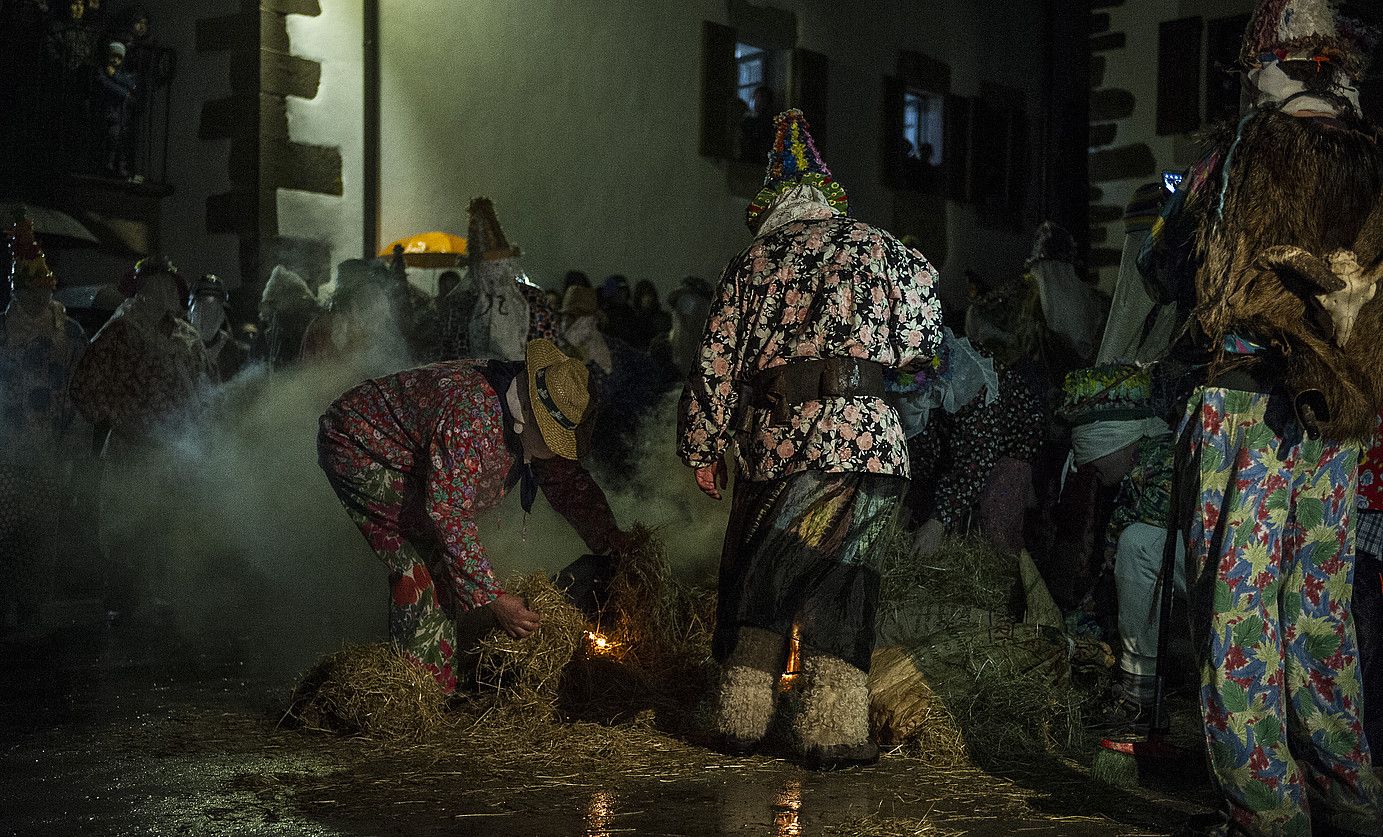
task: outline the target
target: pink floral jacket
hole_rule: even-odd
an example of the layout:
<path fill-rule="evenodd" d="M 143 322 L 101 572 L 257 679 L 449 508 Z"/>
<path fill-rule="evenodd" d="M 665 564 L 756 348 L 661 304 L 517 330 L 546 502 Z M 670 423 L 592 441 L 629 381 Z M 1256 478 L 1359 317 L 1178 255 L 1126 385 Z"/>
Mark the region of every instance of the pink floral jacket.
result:
<path fill-rule="evenodd" d="M 698 363 L 684 391 L 679 418 L 680 456 L 693 468 L 711 464 L 726 454 L 733 437 L 739 386 L 764 369 L 801 359 L 845 356 L 875 361 L 889 367 L 909 367 L 933 355 L 941 340 L 941 307 L 935 295 L 938 275 L 927 260 L 888 234 L 824 207 L 763 235 L 731 262 L 723 272 Z M 751 434 L 736 445 L 741 475 L 752 480 L 770 480 L 809 470 L 909 475 L 909 460 L 899 416 L 882 398 L 853 397 L 825 399 L 793 407 L 785 424 L 772 424 L 770 411 L 756 411 Z"/>

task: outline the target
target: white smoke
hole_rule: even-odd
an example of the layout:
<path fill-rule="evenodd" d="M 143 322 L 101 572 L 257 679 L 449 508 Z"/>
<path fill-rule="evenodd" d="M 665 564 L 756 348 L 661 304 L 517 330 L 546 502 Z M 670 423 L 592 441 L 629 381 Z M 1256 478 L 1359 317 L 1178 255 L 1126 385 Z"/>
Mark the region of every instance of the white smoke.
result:
<path fill-rule="evenodd" d="M 357 355 L 273 372 L 263 367 L 250 368 L 220 390 L 211 407 L 161 450 L 164 470 L 175 480 L 177 503 L 143 513 L 168 558 L 160 568 L 140 568 L 146 576 L 157 572 L 157 595 L 171 606 L 177 627 L 190 635 L 229 636 L 261 656 L 271 675 L 287 680 L 343 643 L 379 640 L 387 635 L 388 574 L 339 503 L 317 463 L 317 420 L 334 399 L 360 382 L 414 365 L 400 344 L 381 346 L 377 341 Z M 678 570 L 704 579 L 714 572 L 728 513 L 728 500 L 716 503 L 697 492 L 691 471 L 675 457 L 674 435 L 676 394 L 672 394 L 641 429 L 636 473 L 610 500 L 621 528 L 640 522 L 660 530 Z M 588 551 L 572 528 L 540 496 L 531 515 L 522 513 L 516 491 L 480 519 L 482 539 L 500 581 L 535 570 L 553 573 Z M 123 490 L 118 467 L 107 471 L 108 489 Z"/>

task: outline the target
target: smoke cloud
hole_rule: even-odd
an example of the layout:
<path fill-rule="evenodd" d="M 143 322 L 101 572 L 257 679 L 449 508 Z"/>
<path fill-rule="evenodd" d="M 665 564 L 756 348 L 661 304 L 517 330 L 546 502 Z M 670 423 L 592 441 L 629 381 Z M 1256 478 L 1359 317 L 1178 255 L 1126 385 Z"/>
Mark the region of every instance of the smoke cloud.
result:
<path fill-rule="evenodd" d="M 414 365 L 402 346 L 376 343 L 356 356 L 274 372 L 262 367 L 250 368 L 218 392 L 211 406 L 160 450 L 162 470 L 174 481 L 177 501 L 142 510 L 164 557 L 156 568 L 138 567 L 143 576 L 157 575 L 157 595 L 171 610 L 175 626 L 189 636 L 229 639 L 261 656 L 268 675 L 288 683 L 315 660 L 347 643 L 380 640 L 387 636 L 387 571 L 344 512 L 316 462 L 317 419 L 335 398 L 361 381 Z M 636 469 L 619 491 L 607 491 L 621 528 L 639 522 L 662 531 L 677 570 L 686 576 L 711 577 L 728 517 L 728 501 L 715 502 L 697 492 L 692 474 L 674 455 L 675 397 L 673 393 L 641 427 Z M 482 540 L 500 580 L 534 571 L 555 572 L 587 551 L 572 528 L 540 497 L 531 515 L 523 514 L 516 491 L 480 519 Z M 114 465 L 106 471 L 107 491 L 139 491 Z"/>

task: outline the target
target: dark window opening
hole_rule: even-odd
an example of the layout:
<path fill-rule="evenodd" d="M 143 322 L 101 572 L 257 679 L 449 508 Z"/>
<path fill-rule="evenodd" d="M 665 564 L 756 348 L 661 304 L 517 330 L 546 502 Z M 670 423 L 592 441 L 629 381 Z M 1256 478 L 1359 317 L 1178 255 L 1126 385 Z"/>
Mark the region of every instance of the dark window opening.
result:
<path fill-rule="evenodd" d="M 944 159 L 945 115 L 945 96 L 920 90 L 909 89 L 905 94 L 904 105 L 904 130 L 905 150 L 908 157 L 930 167 L 940 167 Z"/>
<path fill-rule="evenodd" d="M 764 161 L 772 147 L 774 136 L 773 117 L 782 110 L 786 99 L 788 51 L 763 47 L 739 41 L 735 46 L 736 96 L 735 107 L 741 111 L 738 115 L 738 133 L 734 158 L 747 162 L 758 164 Z"/>

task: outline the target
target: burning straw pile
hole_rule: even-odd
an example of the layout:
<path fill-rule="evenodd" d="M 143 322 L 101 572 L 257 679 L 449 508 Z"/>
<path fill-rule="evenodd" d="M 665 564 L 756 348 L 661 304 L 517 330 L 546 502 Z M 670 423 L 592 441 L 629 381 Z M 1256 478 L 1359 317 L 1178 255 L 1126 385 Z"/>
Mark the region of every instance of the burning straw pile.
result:
<path fill-rule="evenodd" d="M 713 608 L 708 609 L 707 595 L 683 584 L 673 577 L 662 540 L 653 532 L 640 524 L 630 530 L 630 542 L 622 552 L 609 586 L 608 597 L 597 618 L 595 627 L 587 635 L 586 652 L 577 656 L 569 670 L 565 695 L 566 708 L 576 716 L 602 720 L 616 720 L 649 709 L 684 708 L 700 694 L 706 660 L 709 655 Z"/>
<path fill-rule="evenodd" d="M 969 755 L 985 759 L 1079 745 L 1082 709 L 1089 697 L 1071 684 L 1066 639 L 1058 630 L 1023 621 L 1024 600 L 1018 561 L 979 540 L 947 540 L 937 552 L 921 560 L 909 554 L 907 542 L 900 536 L 882 560 L 881 640 L 871 678 L 875 692 L 872 709 L 875 725 L 884 741 L 911 745 L 923 759 L 951 763 Z"/>
<path fill-rule="evenodd" d="M 523 578 L 509 587 L 511 592 L 525 601 L 543 619 L 540 627 L 527 638 L 515 639 L 500 631 L 493 631 L 481 640 L 475 669 L 477 686 L 482 694 L 506 709 L 520 710 L 537 718 L 549 718 L 555 713 L 559 688 L 564 671 L 582 644 L 586 626 L 583 616 L 544 574 L 538 573 Z"/>
<path fill-rule="evenodd" d="M 458 702 L 462 711 L 444 721 L 445 697 L 427 672 L 407 661 L 386 644 L 346 649 L 323 660 L 304 677 L 287 715 L 311 729 L 382 738 L 411 738 L 436 729 L 439 724 L 487 718 L 487 725 L 531 729 L 557 718 L 621 721 L 646 715 L 649 710 L 686 709 L 700 695 L 709 652 L 712 611 L 706 596 L 674 580 L 661 540 L 651 530 L 635 525 L 629 546 L 622 554 L 597 625 L 591 625 L 544 573 L 514 580 L 506 587 L 542 617 L 541 627 L 524 639 L 513 639 L 497 629 L 486 632 L 473 652 L 459 656 L 458 672 L 463 688 L 472 687 Z"/>

